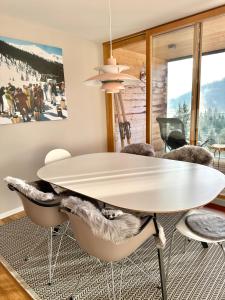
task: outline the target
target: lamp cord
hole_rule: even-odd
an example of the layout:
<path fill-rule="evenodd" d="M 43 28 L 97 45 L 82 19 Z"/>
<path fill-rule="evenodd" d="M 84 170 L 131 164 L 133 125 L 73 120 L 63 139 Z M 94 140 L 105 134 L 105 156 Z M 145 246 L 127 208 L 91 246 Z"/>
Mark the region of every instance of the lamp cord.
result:
<path fill-rule="evenodd" d="M 111 0 L 108 0 L 109 17 L 109 28 L 110 44 L 110 57 L 112 57 L 112 22 L 111 7 Z"/>

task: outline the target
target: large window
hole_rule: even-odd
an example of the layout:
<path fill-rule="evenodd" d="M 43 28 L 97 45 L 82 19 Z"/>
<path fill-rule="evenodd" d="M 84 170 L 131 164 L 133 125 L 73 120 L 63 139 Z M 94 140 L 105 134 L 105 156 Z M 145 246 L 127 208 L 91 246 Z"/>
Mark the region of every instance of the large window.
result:
<path fill-rule="evenodd" d="M 192 84 L 192 78 L 193 58 L 187 58 L 185 59 L 181 59 L 170 61 L 168 63 L 168 82 L 167 105 L 167 117 L 176 117 L 180 119 L 184 124 L 186 135 L 187 140 L 189 140 L 190 134 L 190 120 L 191 116 Z"/>
<path fill-rule="evenodd" d="M 225 6 L 218 8 L 189 17 L 152 28 L 142 32 L 116 40 L 113 44 L 113 55 L 117 58 L 117 62 L 131 66 L 129 73 L 142 79 L 139 86 L 133 87 L 127 86 L 125 91 L 121 95 L 125 111 L 125 114 L 117 109 L 113 98 L 107 95 L 106 108 L 107 115 L 108 151 L 119 151 L 127 143 L 149 142 L 154 146 L 155 150 L 160 152 L 167 150 L 159 126 L 160 119 L 167 122 L 167 118 L 176 117 L 175 121 L 179 121 L 182 128 L 177 130 L 184 132 L 186 141 L 192 144 L 199 144 L 210 138 L 209 148 L 212 143 L 225 144 L 225 41 Z M 129 121 L 131 138 L 121 138 L 120 129 L 120 124 Z M 110 47 L 109 43 L 104 43 L 104 57 L 108 57 Z M 176 131 L 175 126 L 165 125 L 166 129 Z"/>
<path fill-rule="evenodd" d="M 186 141 L 207 146 L 210 150 L 210 145 L 215 144 L 225 144 L 225 16 L 219 16 L 221 17 L 211 18 L 201 23 L 167 33 L 154 36 L 152 40 L 152 63 L 151 68 L 152 72 L 151 117 L 152 130 L 151 135 L 151 140 L 156 150 L 163 151 L 162 135 L 159 131 L 159 126 L 157 122 L 158 117 L 175 118 L 181 120 L 184 126 Z"/>
<path fill-rule="evenodd" d="M 216 143 L 225 143 L 225 51 L 218 53 L 204 54 L 202 58 L 201 79 L 200 107 L 198 141 L 200 144 L 209 139 L 209 144 Z M 192 90 L 192 84 L 191 79 L 193 59 L 191 57 L 186 59 L 180 59 L 168 62 L 168 82 L 167 105 L 167 117 L 177 117 L 182 120 L 187 130 L 187 136 L 190 131 L 191 92 Z"/>
<path fill-rule="evenodd" d="M 190 126 L 191 112 L 190 108 L 192 96 L 193 54 L 194 34 L 194 26 L 189 26 L 187 27 L 164 34 L 159 35 L 154 37 L 152 43 L 152 90 L 151 113 L 151 141 L 156 151 L 163 151 L 165 148 L 162 138 L 162 134 L 157 120 L 161 117 L 178 117 L 184 122 L 185 137 L 187 141 L 189 141 L 190 135 Z M 176 128 L 168 124 L 167 133 L 163 135 L 169 135 L 169 131 L 174 130 L 176 131 Z"/>
<path fill-rule="evenodd" d="M 202 57 L 201 88 L 200 106 L 199 125 L 199 141 L 206 140 L 204 139 L 210 138 L 210 144 L 214 143 L 225 144 L 225 52 L 222 52 L 209 55 L 205 55 Z"/>

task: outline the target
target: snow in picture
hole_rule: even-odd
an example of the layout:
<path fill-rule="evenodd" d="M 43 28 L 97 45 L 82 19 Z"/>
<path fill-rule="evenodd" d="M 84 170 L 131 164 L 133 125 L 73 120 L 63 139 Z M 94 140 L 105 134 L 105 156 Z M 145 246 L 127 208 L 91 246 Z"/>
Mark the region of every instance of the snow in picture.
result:
<path fill-rule="evenodd" d="M 68 118 L 67 105 L 65 94 L 64 74 L 62 56 L 62 49 L 60 48 L 35 43 L 27 41 L 19 40 L 0 36 L 0 125 L 5 124 L 16 124 L 25 122 L 40 121 L 62 120 Z"/>

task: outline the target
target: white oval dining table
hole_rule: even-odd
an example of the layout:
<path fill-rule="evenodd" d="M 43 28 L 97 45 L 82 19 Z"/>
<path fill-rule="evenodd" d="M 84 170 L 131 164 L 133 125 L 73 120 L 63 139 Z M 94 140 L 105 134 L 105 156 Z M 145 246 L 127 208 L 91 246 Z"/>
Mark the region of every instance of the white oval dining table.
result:
<path fill-rule="evenodd" d="M 49 182 L 60 186 L 85 196 L 96 199 L 108 204 L 131 210 L 155 214 L 177 212 L 185 211 L 205 205 L 213 200 L 225 188 L 225 175 L 215 169 L 201 165 L 185 162 L 121 153 L 96 153 L 77 156 L 52 163 L 41 168 L 37 174 L 39 178 Z M 158 248 L 158 253 L 161 283 L 163 299 L 166 300 L 167 296 L 162 250 Z"/>
<path fill-rule="evenodd" d="M 212 201 L 225 187 L 225 176 L 220 172 L 212 168 L 197 164 L 185 162 L 150 157 L 121 153 L 93 153 L 74 157 L 58 161 L 45 166 L 40 169 L 37 174 L 41 179 L 60 186 L 78 193 L 101 201 L 105 203 L 127 209 L 150 213 L 166 213 L 183 211 L 202 206 Z"/>

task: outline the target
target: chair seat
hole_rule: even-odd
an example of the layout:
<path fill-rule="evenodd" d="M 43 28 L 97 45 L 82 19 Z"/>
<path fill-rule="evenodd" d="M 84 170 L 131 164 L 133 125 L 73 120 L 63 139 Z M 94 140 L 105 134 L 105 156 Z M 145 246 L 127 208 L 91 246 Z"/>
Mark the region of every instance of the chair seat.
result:
<path fill-rule="evenodd" d="M 197 213 L 186 216 L 185 221 L 185 222 L 189 229 L 195 233 L 196 234 L 204 238 L 214 240 L 218 240 L 225 239 L 225 217 L 218 215 L 215 213 L 210 213 L 204 212 L 206 213 Z"/>

